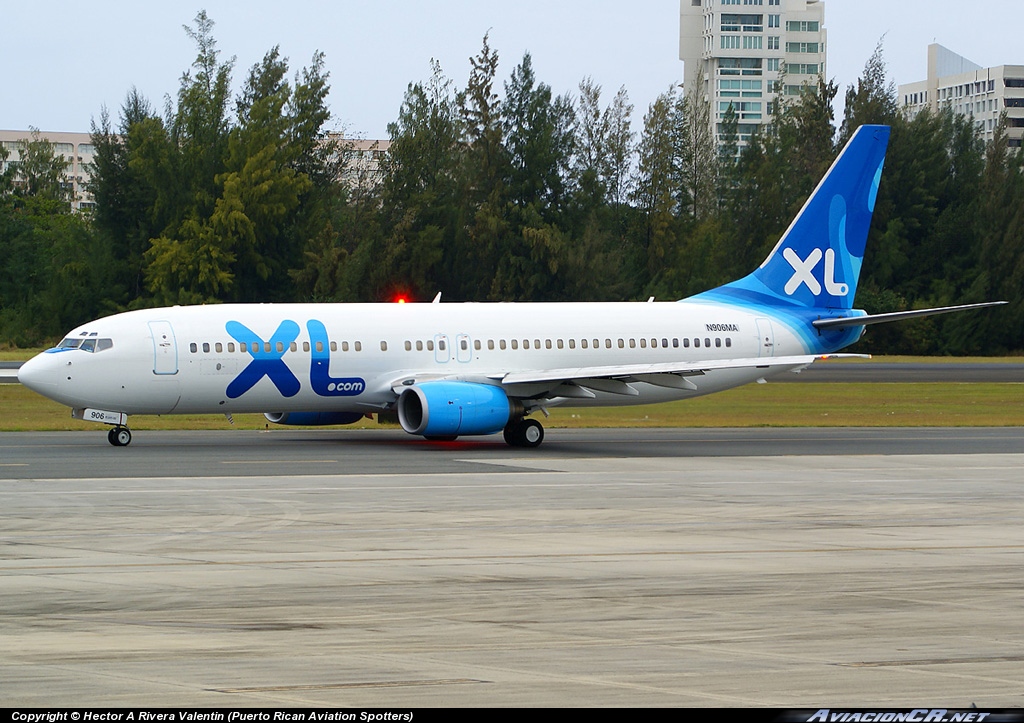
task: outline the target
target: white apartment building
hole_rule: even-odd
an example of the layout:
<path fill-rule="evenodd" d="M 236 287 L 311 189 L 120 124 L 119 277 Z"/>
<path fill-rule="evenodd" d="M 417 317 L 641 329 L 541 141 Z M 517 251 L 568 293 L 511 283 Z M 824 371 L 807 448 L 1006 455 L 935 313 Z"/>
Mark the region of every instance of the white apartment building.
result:
<path fill-rule="evenodd" d="M 67 162 L 65 174 L 65 185 L 70 190 L 72 207 L 77 210 L 90 209 L 94 204 L 91 194 L 86 189 L 95 150 L 89 133 L 73 133 L 40 131 L 40 138 L 53 143 L 55 155 L 64 157 Z M 32 140 L 32 131 L 22 130 L 18 131 L 0 130 L 0 144 L 8 153 L 6 161 L 0 161 L 0 172 L 10 166 L 17 166 L 21 159 L 20 154 L 25 142 Z"/>
<path fill-rule="evenodd" d="M 329 133 L 330 139 L 337 142 L 342 150 L 345 162 L 345 166 L 339 180 L 351 189 L 361 183 L 365 183 L 370 187 L 374 187 L 381 183 L 383 178 L 383 172 L 381 164 L 391 145 L 391 141 L 386 139 L 378 140 L 356 139 L 345 138 L 343 134 Z"/>
<path fill-rule="evenodd" d="M 55 155 L 66 158 L 65 186 L 71 191 L 71 206 L 77 210 L 89 210 L 95 205 L 93 197 L 87 190 L 95 150 L 89 133 L 73 133 L 40 131 L 40 136 L 54 145 Z M 380 182 L 382 173 L 380 163 L 390 146 L 390 140 L 358 140 L 346 139 L 339 134 L 331 134 L 342 145 L 346 159 L 346 166 L 339 181 L 351 187 L 360 182 L 368 183 L 371 187 Z M 8 152 L 6 161 L 0 160 L 0 172 L 11 166 L 17 166 L 21 160 L 21 150 L 25 142 L 32 140 L 32 131 L 24 130 L 14 131 L 0 130 L 0 146 Z"/>
<path fill-rule="evenodd" d="M 819 0 L 680 0 L 680 57 L 684 64 L 684 76 L 687 93 L 697 84 L 710 106 L 713 129 L 720 141 L 722 120 L 731 105 L 738 114 L 740 146 L 744 145 L 759 126 L 770 123 L 774 104 L 780 96 L 797 96 L 805 84 L 816 87 L 819 75 L 826 77 L 826 31 L 824 25 L 824 3 Z"/>
<path fill-rule="evenodd" d="M 926 80 L 898 86 L 899 101 L 905 113 L 913 116 L 925 108 L 935 111 L 948 106 L 958 114 L 973 117 L 979 132 L 986 141 L 990 141 L 1001 114 L 1005 111 L 1008 118 L 1008 142 L 1011 147 L 1020 148 L 1024 137 L 1024 65 L 1006 65 L 984 68 L 938 44 L 928 46 L 928 67 Z"/>

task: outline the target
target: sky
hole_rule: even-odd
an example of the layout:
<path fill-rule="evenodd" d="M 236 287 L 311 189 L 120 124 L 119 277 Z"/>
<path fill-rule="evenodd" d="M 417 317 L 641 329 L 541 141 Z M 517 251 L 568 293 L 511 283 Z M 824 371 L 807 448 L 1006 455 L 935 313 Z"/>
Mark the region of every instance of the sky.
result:
<path fill-rule="evenodd" d="M 293 73 L 308 64 L 316 51 L 324 51 L 331 84 L 332 128 L 360 138 L 387 138 L 387 124 L 396 119 L 407 85 L 430 77 L 430 59 L 436 59 L 458 89 L 467 83 L 470 56 L 479 53 L 485 32 L 500 58 L 498 90 L 527 51 L 531 54 L 537 78 L 558 93 L 574 93 L 587 75 L 602 87 L 606 102 L 624 85 L 636 109 L 634 130 L 639 131 L 643 113 L 655 97 L 683 79 L 683 64 L 678 58 L 679 0 L 519 0 L 515 3 L 486 0 L 376 0 L 369 2 L 306 0 L 197 0 L 195 5 L 117 0 L 92 0 L 88 3 L 40 0 L 34 3 L 11 2 L 0 8 L 0 129 L 86 132 L 105 106 L 115 120 L 128 89 L 136 87 L 160 110 L 166 96 L 175 97 L 181 76 L 195 59 L 195 45 L 183 30 L 202 8 L 216 24 L 213 31 L 224 60 L 235 57 L 235 87 L 275 44 L 289 60 Z M 1022 0 L 825 0 L 825 23 L 828 33 L 828 74 L 843 91 L 856 80 L 882 36 L 890 78 L 897 84 L 925 79 L 928 43 L 937 42 L 984 67 L 1024 63 L 1019 37 L 1024 18 Z"/>

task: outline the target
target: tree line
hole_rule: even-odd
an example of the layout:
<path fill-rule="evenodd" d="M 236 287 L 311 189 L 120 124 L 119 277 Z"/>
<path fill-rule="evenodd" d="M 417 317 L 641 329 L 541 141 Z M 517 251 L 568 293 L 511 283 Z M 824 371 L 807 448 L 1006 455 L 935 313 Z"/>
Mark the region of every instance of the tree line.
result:
<path fill-rule="evenodd" d="M 91 318 L 127 309 L 172 304 L 235 302 L 428 300 L 441 290 L 446 301 L 568 301 L 682 298 L 748 273 L 766 256 L 853 131 L 862 123 L 887 123 L 893 129 L 856 303 L 871 313 L 997 299 L 1012 303 L 995 311 L 872 328 L 864 344 L 873 351 L 916 353 L 1003 353 L 1023 347 L 1024 165 L 1000 124 L 991 143 L 981 141 L 973 120 L 947 112 L 903 116 L 879 47 L 846 97 L 844 116 L 836 128 L 833 103 L 839 88 L 825 80 L 774 103 L 772 123 L 740 150 L 738 121 L 731 109 L 722 120 L 726 141 L 720 147 L 711 133 L 711 109 L 696 95 L 670 86 L 650 104 L 638 131 L 632 128 L 633 107 L 625 87 L 610 95 L 588 77 L 572 92 L 559 95 L 537 78 L 528 52 L 503 81 L 499 77 L 499 56 L 486 35 L 462 89 L 433 60 L 428 79 L 410 84 L 389 132 L 391 144 L 376 177 L 360 166 L 355 181 L 341 182 L 351 150 L 327 134 L 329 76 L 321 53 L 294 75 L 276 47 L 248 70 L 238 92 L 231 94 L 234 61 L 220 58 L 210 18 L 201 12 L 186 30 L 196 45 L 196 58 L 161 113 L 132 88 L 115 122 L 104 109 L 93 125 L 92 213 L 71 212 L 52 146 L 37 137 L 24 145 L 21 164 L 0 175 L 0 344 L 38 345 Z"/>

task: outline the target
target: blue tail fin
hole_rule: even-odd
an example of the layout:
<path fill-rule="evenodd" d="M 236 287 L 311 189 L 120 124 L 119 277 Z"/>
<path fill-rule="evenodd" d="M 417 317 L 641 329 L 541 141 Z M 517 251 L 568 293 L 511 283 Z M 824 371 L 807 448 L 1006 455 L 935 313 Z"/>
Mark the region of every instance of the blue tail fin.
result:
<path fill-rule="evenodd" d="M 744 278 L 700 295 L 696 299 L 732 300 L 762 305 L 811 308 L 852 309 L 867 238 L 882 172 L 890 131 L 889 126 L 861 126 L 855 133 L 771 253 L 756 271 Z"/>

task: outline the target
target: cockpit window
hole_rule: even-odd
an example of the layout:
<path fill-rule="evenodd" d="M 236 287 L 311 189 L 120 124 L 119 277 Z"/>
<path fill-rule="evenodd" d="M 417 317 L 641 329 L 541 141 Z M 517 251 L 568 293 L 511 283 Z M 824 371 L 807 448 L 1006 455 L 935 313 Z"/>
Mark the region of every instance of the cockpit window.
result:
<path fill-rule="evenodd" d="M 104 351 L 113 347 L 113 341 L 109 338 L 69 338 L 63 340 L 57 347 L 57 349 L 79 349 L 86 352 L 95 353 Z"/>

